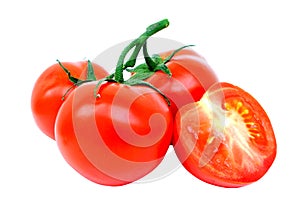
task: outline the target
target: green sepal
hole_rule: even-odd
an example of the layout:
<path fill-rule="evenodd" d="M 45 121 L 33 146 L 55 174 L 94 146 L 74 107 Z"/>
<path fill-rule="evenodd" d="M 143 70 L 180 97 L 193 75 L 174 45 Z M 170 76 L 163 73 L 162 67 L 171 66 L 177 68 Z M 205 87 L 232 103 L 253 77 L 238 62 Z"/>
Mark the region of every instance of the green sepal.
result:
<path fill-rule="evenodd" d="M 96 76 L 95 78 L 94 70 L 92 64 L 90 60 L 88 60 L 87 65 L 87 79 L 85 80 L 81 80 L 77 78 L 72 76 L 70 71 L 57 59 L 56 61 L 57 61 L 60 66 L 65 72 L 67 75 L 70 82 L 73 83 L 72 86 L 69 87 L 62 97 L 61 100 L 64 101 L 66 96 L 74 87 L 79 86 L 85 83 L 93 81 L 96 81 Z"/>
<path fill-rule="evenodd" d="M 163 62 L 165 64 L 171 60 L 175 54 L 179 52 L 179 51 L 184 49 L 185 48 L 193 46 L 196 46 L 194 45 L 187 45 L 183 46 L 175 50 L 166 58 L 165 59 Z"/>
<path fill-rule="evenodd" d="M 87 69 L 87 80 L 94 81 L 96 81 L 97 80 L 95 75 L 93 66 L 90 60 L 88 60 L 87 63 L 88 68 Z"/>
<path fill-rule="evenodd" d="M 149 69 L 146 63 L 142 63 L 144 64 L 141 64 L 134 68 L 129 68 L 125 70 L 132 73 L 143 73 L 147 71 L 149 71 Z"/>
<path fill-rule="evenodd" d="M 154 72 L 159 71 L 159 70 L 164 72 L 166 74 L 170 76 L 171 78 L 172 74 L 169 68 L 164 64 L 159 64 L 154 70 Z"/>
<path fill-rule="evenodd" d="M 164 61 L 161 56 L 157 54 L 153 54 L 152 59 L 156 64 L 157 65 L 164 63 Z"/>
<path fill-rule="evenodd" d="M 145 80 L 153 75 L 156 72 L 147 71 L 143 72 L 139 72 L 139 71 L 137 72 L 131 76 L 128 80 L 126 80 L 127 82 L 138 80 Z"/>
<path fill-rule="evenodd" d="M 141 64 L 138 66 L 134 68 L 130 69 L 125 69 L 129 72 L 131 72 L 136 73 L 133 75 L 135 79 L 139 79 L 144 80 L 152 76 L 155 72 L 160 71 L 164 72 L 165 73 L 171 77 L 173 75 L 172 74 L 170 70 L 166 65 L 174 56 L 177 53 L 181 50 L 187 47 L 193 46 L 195 45 L 186 45 L 179 48 L 175 50 L 167 57 L 163 60 L 161 56 L 157 54 L 154 54 L 151 58 L 149 55 L 147 49 L 147 42 L 145 42 L 143 46 L 143 51 L 144 55 L 145 63 Z"/>
<path fill-rule="evenodd" d="M 172 105 L 171 104 L 171 103 L 168 97 L 162 92 L 157 88 L 151 84 L 145 81 L 137 79 L 131 79 L 131 78 L 127 80 L 123 83 L 127 85 L 134 86 L 139 85 L 148 87 L 154 90 L 160 94 L 165 100 L 168 106 Z"/>
<path fill-rule="evenodd" d="M 115 73 L 111 74 L 104 78 L 97 81 L 97 83 L 94 89 L 94 95 L 97 99 L 98 95 L 97 93 L 99 89 L 99 88 L 101 85 L 102 84 L 105 82 L 116 82 L 116 80 L 114 78 L 115 74 L 113 74 Z"/>
<path fill-rule="evenodd" d="M 82 82 L 82 80 L 79 80 L 79 79 L 72 76 L 70 71 L 64 66 L 63 65 L 58 59 L 56 60 L 60 66 L 65 72 L 68 76 L 69 80 L 75 85 L 79 82 Z"/>

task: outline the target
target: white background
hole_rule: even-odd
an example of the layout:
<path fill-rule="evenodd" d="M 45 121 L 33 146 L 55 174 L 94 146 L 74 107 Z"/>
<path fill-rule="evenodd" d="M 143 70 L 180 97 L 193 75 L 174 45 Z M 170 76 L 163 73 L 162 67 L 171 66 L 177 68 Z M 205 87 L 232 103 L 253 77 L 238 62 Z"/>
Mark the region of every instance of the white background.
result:
<path fill-rule="evenodd" d="M 0 168 L 0 217 L 189 217 L 292 217 L 299 217 L 299 197 L 300 191 L 299 160 L 299 96 L 298 77 L 300 66 L 300 6 L 296 0 L 268 1 L 261 0 L 243 1 L 213 1 L 161 1 L 152 0 L 147 2 L 126 0 L 127 1 L 75 1 L 51 0 L 53 1 L 14 0 L 0 2 L 0 22 L 1 26 L 0 41 L 1 81 L 0 86 L 1 104 L 0 123 L 1 127 Z M 242 87 L 259 100 L 271 119 L 278 142 L 278 155 L 269 172 L 258 182 L 240 189 L 227 189 L 215 187 L 199 181 L 181 168 L 166 178 L 146 184 L 132 184 L 121 187 L 106 187 L 95 184 L 83 178 L 67 165 L 60 154 L 55 143 L 40 132 L 33 121 L 30 108 L 31 90 L 36 79 L 46 67 L 54 63 L 57 58 L 63 61 L 76 61 L 86 59 L 92 59 L 104 50 L 116 44 L 136 37 L 144 31 L 146 26 L 167 17 L 171 25 L 156 36 L 176 40 L 186 44 L 196 44 L 195 50 L 204 56 L 222 81 L 226 81 Z"/>

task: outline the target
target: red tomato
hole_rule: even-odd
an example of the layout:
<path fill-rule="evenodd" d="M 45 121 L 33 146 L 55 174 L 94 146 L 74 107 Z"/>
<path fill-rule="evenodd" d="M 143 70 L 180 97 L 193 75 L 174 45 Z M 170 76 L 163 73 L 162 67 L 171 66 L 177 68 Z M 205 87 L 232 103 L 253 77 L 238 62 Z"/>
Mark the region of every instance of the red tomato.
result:
<path fill-rule="evenodd" d="M 218 81 L 217 77 L 213 70 L 208 64 L 204 58 L 194 51 L 190 49 L 183 49 L 176 53 L 169 62 L 166 63 L 166 65 L 169 69 L 172 74 L 171 77 L 162 71 L 158 71 L 149 78 L 145 80 L 153 85 L 161 91 L 170 99 L 171 103 L 171 110 L 174 116 L 179 108 L 186 104 L 197 101 L 199 101 L 202 96 L 209 87 Z M 163 60 L 167 58 L 174 51 L 170 51 L 160 54 L 160 55 Z"/>
<path fill-rule="evenodd" d="M 56 63 L 45 70 L 38 79 L 35 84 L 32 92 L 31 103 L 31 107 L 33 115 L 37 125 L 43 133 L 50 137 L 50 138 L 55 139 L 54 133 L 54 129 L 55 121 L 58 111 L 61 106 L 63 102 L 62 97 L 68 92 L 66 91 L 75 85 L 69 80 L 68 76 L 61 66 L 57 63 Z M 82 61 L 78 62 L 64 62 L 62 63 L 65 68 L 69 70 L 72 76 L 82 80 L 85 80 L 87 76 L 87 61 Z M 101 79 L 109 74 L 100 66 L 94 63 L 93 64 L 94 72 L 97 79 Z M 67 97 L 69 93 L 65 96 Z"/>
<path fill-rule="evenodd" d="M 177 113 L 174 130 L 175 151 L 184 167 L 192 174 L 199 179 L 211 184 L 224 187 L 238 187 L 246 185 L 256 181 L 262 177 L 268 170 L 271 166 L 276 156 L 276 142 L 274 133 L 269 119 L 266 113 L 258 102 L 249 94 L 240 88 L 227 83 L 220 83 L 211 87 L 199 102 L 189 104 L 181 108 Z"/>
<path fill-rule="evenodd" d="M 118 83 L 108 82 L 101 85 L 98 94 L 98 98 L 94 97 L 95 82 L 90 82 L 82 85 L 72 92 L 61 108 L 58 114 L 56 124 L 56 139 L 60 150 L 64 158 L 75 170 L 88 179 L 96 183 L 111 186 L 117 186 L 126 184 L 132 182 L 141 178 L 154 169 L 162 160 L 168 149 L 173 130 L 172 115 L 164 98 L 158 93 L 149 87 L 141 86 L 130 86 Z"/>

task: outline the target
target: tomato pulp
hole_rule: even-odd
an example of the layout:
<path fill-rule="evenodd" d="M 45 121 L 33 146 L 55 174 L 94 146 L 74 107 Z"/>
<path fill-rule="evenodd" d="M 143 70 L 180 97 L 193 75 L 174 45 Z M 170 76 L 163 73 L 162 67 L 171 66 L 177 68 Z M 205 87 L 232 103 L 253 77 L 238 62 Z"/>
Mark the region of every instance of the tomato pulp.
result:
<path fill-rule="evenodd" d="M 174 128 L 174 139 L 175 143 L 174 147 L 177 155 L 184 167 L 192 174 L 199 179 L 211 184 L 224 187 L 240 187 L 256 181 L 262 177 L 268 170 L 271 166 L 276 156 L 276 142 L 274 132 L 270 121 L 266 113 L 262 107 L 251 95 L 240 88 L 227 83 L 219 83 L 214 85 L 210 88 L 199 102 L 189 104 L 181 108 L 177 113 Z"/>

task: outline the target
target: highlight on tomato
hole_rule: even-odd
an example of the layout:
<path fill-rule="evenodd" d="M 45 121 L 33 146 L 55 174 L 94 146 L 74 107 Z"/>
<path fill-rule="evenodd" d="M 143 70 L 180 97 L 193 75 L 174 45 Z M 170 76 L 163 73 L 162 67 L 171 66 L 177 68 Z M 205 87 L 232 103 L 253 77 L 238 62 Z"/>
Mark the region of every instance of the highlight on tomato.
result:
<path fill-rule="evenodd" d="M 276 155 L 276 140 L 272 126 L 267 114 L 257 100 L 244 90 L 238 87 L 228 83 L 217 83 L 208 89 L 200 101 L 183 106 L 177 113 L 174 123 L 174 147 L 176 154 L 183 165 L 192 175 L 203 181 L 217 186 L 226 187 L 239 187 L 247 185 L 256 181 L 263 177 L 272 165 Z"/>
<path fill-rule="evenodd" d="M 85 82 L 98 80 L 103 78 L 107 76 L 108 74 L 102 67 L 95 63 L 91 63 L 90 61 L 66 62 L 62 62 L 62 63 L 58 61 L 58 63 L 54 64 L 46 69 L 40 76 L 35 83 L 32 91 L 31 102 L 31 108 L 34 119 L 39 129 L 46 135 L 55 140 L 54 130 L 55 122 L 58 111 L 64 101 L 73 90 L 75 88 L 81 84 Z"/>

